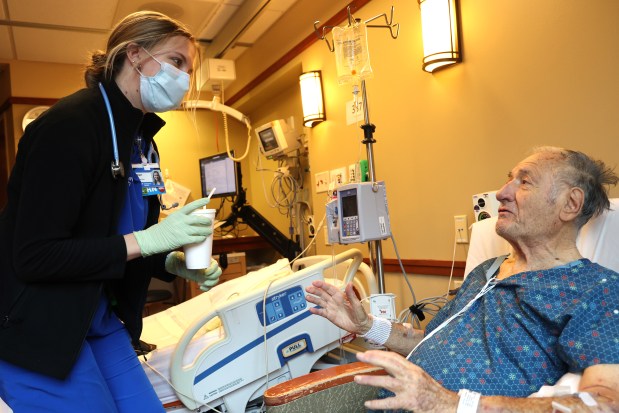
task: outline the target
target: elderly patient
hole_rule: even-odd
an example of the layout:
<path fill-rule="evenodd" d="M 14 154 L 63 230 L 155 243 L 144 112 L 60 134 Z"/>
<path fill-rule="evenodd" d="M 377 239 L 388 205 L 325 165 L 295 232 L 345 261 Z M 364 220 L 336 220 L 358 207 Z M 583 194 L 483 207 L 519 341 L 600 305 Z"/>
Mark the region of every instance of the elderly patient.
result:
<path fill-rule="evenodd" d="M 416 412 L 473 412 L 477 411 L 546 412 L 553 411 L 552 402 L 562 411 L 619 411 L 619 275 L 582 257 L 576 247 L 576 239 L 580 228 L 591 218 L 609 208 L 608 186 L 616 184 L 618 179 L 612 170 L 582 153 L 559 148 L 542 147 L 521 162 L 509 173 L 507 182 L 496 194 L 500 203 L 496 232 L 512 245 L 513 254 L 483 262 L 467 277 L 456 297 L 447 304 L 428 325 L 425 333 L 405 324 L 393 323 L 367 315 L 349 284 L 343 293 L 333 286 L 317 280 L 307 288 L 309 301 L 319 306 L 310 310 L 328 319 L 339 327 L 384 345 L 392 351 L 368 351 L 357 355 L 359 360 L 384 368 L 389 376 L 355 376 L 356 383 L 382 387 L 383 398 L 366 402 L 368 409 L 402 409 Z M 567 372 L 582 373 L 578 394 L 554 398 L 525 398 L 544 385 L 552 385 Z"/>

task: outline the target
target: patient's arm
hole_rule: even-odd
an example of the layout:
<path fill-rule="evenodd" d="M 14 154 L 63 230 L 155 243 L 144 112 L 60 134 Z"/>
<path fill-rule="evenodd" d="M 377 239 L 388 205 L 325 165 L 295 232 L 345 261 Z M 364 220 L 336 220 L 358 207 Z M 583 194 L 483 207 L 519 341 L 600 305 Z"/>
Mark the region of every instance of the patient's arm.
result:
<path fill-rule="evenodd" d="M 361 335 L 367 333 L 372 326 L 372 318 L 366 312 L 354 291 L 351 282 L 346 286 L 344 293 L 336 287 L 323 281 L 315 281 L 305 289 L 311 295 L 307 295 L 307 301 L 315 304 L 321 308 L 311 307 L 310 312 L 324 317 L 340 328 L 353 333 Z M 393 322 L 390 335 L 385 346 L 394 351 L 403 355 L 408 354 L 423 337 L 423 331 L 413 329 L 412 326 Z"/>
<path fill-rule="evenodd" d="M 553 401 L 575 413 L 580 412 L 619 412 L 619 365 L 594 365 L 585 369 L 581 378 L 578 391 L 588 393 L 597 405 L 591 406 L 586 404 L 583 398 L 573 395 L 551 398 L 522 398 L 518 399 L 494 396 L 481 398 L 479 412 L 548 412 Z"/>
<path fill-rule="evenodd" d="M 444 388 L 420 368 L 402 357 L 389 352 L 379 351 L 368 351 L 357 355 L 359 360 L 386 369 L 388 376 L 369 376 L 359 375 L 354 378 L 356 383 L 385 388 L 396 395 L 385 399 L 366 401 L 365 407 L 372 410 L 391 409 L 402 409 L 415 411 L 415 413 L 456 411 L 459 400 L 458 394 Z M 552 398 L 518 398 L 499 396 L 481 396 L 477 412 L 517 412 L 528 413 L 562 411 L 581 412 L 619 412 L 619 365 L 599 365 L 586 368 L 580 383 L 579 392 L 588 392 L 597 405 L 593 406 L 586 405 L 582 398 L 575 395 Z M 553 409 L 552 402 L 557 403 L 566 410 Z"/>

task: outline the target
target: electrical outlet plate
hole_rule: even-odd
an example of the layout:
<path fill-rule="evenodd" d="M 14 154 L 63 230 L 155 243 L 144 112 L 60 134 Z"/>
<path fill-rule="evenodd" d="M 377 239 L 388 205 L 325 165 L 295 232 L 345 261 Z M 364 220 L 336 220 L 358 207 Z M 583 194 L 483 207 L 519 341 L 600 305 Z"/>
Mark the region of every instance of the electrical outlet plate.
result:
<path fill-rule="evenodd" d="M 307 217 L 307 225 L 308 235 L 311 239 L 312 238 L 314 237 L 316 233 L 316 229 L 314 221 L 314 217 L 315 216 L 311 215 Z"/>
<path fill-rule="evenodd" d="M 329 180 L 330 176 L 328 171 L 323 171 L 325 172 L 316 173 L 315 176 L 315 183 L 316 193 L 326 192 L 328 190 L 329 186 Z"/>
<path fill-rule="evenodd" d="M 469 243 L 468 234 L 467 216 L 465 215 L 455 215 L 454 218 L 456 243 Z"/>
<path fill-rule="evenodd" d="M 330 182 L 334 185 L 334 189 L 346 183 L 347 182 L 346 175 L 346 168 L 342 167 L 338 168 L 330 171 Z"/>
<path fill-rule="evenodd" d="M 359 175 L 360 175 L 360 171 L 359 164 L 357 163 L 353 163 L 348 166 L 348 182 L 350 183 L 359 182 L 361 181 Z"/>

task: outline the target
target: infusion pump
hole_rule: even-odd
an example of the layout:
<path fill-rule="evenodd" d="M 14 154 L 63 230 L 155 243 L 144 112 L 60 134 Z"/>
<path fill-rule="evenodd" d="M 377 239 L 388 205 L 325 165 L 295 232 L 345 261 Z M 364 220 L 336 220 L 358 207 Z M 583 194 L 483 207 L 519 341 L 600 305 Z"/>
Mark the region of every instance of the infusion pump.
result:
<path fill-rule="evenodd" d="M 337 197 L 328 203 L 326 208 L 328 237 L 329 243 L 350 244 L 385 239 L 390 237 L 391 233 L 385 186 L 384 182 L 366 182 L 346 184 L 337 188 Z"/>

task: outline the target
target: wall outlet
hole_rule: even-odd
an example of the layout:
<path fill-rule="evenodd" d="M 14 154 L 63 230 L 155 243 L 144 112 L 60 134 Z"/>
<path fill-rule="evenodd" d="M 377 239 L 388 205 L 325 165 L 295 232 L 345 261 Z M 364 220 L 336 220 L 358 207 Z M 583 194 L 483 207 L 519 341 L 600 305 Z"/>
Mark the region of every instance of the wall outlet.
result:
<path fill-rule="evenodd" d="M 347 182 L 346 175 L 346 168 L 341 167 L 341 168 L 334 169 L 330 171 L 330 182 L 334 184 L 334 188 L 336 188 L 346 183 Z"/>
<path fill-rule="evenodd" d="M 456 243 L 468 243 L 468 234 L 467 215 L 454 215 L 455 231 Z"/>
<path fill-rule="evenodd" d="M 360 176 L 360 171 L 359 164 L 357 163 L 353 163 L 348 166 L 348 182 L 350 183 L 361 182 Z"/>
<path fill-rule="evenodd" d="M 316 173 L 315 176 L 315 185 L 316 193 L 326 192 L 328 190 L 329 186 L 329 180 L 330 176 L 328 171 L 323 171 L 325 172 Z"/>
<path fill-rule="evenodd" d="M 309 238 L 313 238 L 314 237 L 316 233 L 316 229 L 314 221 L 314 217 L 315 216 L 311 215 L 307 217 L 308 235 Z"/>

